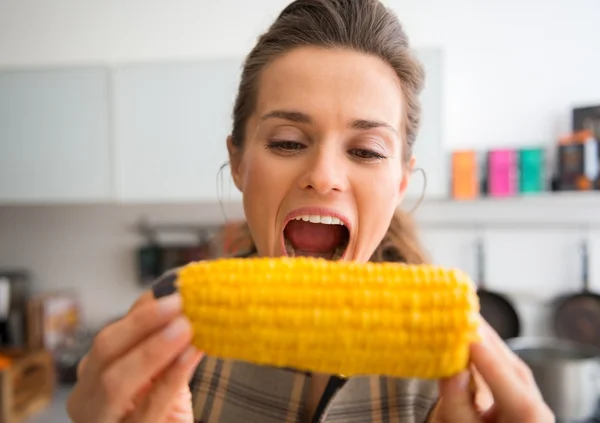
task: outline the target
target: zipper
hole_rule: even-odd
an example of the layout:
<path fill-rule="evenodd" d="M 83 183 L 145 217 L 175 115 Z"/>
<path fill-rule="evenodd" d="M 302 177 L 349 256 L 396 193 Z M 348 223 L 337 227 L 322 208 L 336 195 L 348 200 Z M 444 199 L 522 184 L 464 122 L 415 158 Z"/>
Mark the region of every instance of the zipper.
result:
<path fill-rule="evenodd" d="M 311 420 L 311 423 L 322 423 L 325 416 L 326 412 L 334 397 L 340 389 L 344 386 L 348 379 L 340 376 L 331 376 L 327 384 L 323 394 L 319 401 L 319 402 Z"/>

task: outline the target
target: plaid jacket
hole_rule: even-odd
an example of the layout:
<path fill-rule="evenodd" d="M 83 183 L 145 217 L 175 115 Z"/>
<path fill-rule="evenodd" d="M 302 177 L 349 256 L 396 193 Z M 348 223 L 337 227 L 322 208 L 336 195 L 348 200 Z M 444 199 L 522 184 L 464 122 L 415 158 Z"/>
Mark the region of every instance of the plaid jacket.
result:
<path fill-rule="evenodd" d="M 303 415 L 307 390 L 310 385 L 310 374 L 292 370 L 258 366 L 242 362 L 206 357 L 200 362 L 191 383 L 195 423 L 301 423 L 305 421 Z M 372 376 L 351 378 L 332 397 L 317 421 L 331 423 L 424 423 L 437 400 L 437 384 L 432 381 L 410 379 L 406 380 Z"/>
<path fill-rule="evenodd" d="M 205 356 L 198 366 L 190 383 L 193 404 L 195 423 L 303 423 L 306 398 L 311 381 L 310 373 L 287 369 L 255 365 L 248 363 Z M 350 378 L 340 387 L 329 393 L 323 408 L 311 422 L 324 423 L 425 423 L 438 398 L 438 386 L 435 381 L 412 379 L 400 379 L 372 376 Z M 152 287 L 156 298 L 172 293 L 175 289 L 173 285 L 176 268 L 159 278 Z"/>

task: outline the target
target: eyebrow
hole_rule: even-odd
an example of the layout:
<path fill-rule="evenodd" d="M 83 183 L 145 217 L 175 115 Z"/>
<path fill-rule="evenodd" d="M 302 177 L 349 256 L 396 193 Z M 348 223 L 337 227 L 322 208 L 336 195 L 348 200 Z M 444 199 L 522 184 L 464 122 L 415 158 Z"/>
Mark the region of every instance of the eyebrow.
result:
<path fill-rule="evenodd" d="M 297 123 L 307 123 L 309 124 L 313 122 L 312 118 L 308 115 L 301 112 L 285 110 L 274 110 L 264 114 L 261 118 L 262 121 L 274 118 L 282 119 Z M 364 119 L 355 119 L 350 123 L 349 127 L 359 130 L 367 130 L 379 128 L 383 128 L 391 130 L 395 133 L 397 133 L 396 129 L 388 123 L 380 121 Z"/>
<path fill-rule="evenodd" d="M 297 123 L 312 123 L 312 119 L 307 115 L 301 112 L 294 111 L 278 110 L 274 110 L 267 113 L 261 117 L 261 120 L 265 120 L 275 118 L 287 120 Z"/>
<path fill-rule="evenodd" d="M 362 130 L 366 130 L 380 128 L 391 129 L 395 134 L 398 131 L 392 126 L 385 122 L 370 120 L 360 119 L 352 121 L 350 126 L 354 129 Z"/>

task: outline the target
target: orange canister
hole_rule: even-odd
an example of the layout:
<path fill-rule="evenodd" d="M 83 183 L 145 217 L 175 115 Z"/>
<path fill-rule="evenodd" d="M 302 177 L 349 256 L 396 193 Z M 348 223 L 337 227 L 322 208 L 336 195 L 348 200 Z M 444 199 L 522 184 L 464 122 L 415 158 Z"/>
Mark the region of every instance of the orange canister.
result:
<path fill-rule="evenodd" d="M 477 198 L 480 194 L 479 173 L 478 166 L 477 153 L 473 150 L 462 150 L 452 152 L 452 196 L 456 199 L 472 199 Z"/>

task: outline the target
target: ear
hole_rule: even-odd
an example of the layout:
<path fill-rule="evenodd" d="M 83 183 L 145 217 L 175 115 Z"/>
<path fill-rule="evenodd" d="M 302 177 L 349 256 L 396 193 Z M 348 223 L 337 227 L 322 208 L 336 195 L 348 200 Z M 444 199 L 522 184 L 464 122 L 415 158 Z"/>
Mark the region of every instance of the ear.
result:
<path fill-rule="evenodd" d="M 410 160 L 407 169 L 404 170 L 399 189 L 400 198 L 404 197 L 405 193 L 407 189 L 413 172 L 415 168 L 416 163 L 416 159 L 414 155 L 413 155 Z"/>
<path fill-rule="evenodd" d="M 238 190 L 242 191 L 241 187 L 242 163 L 242 153 L 241 148 L 237 147 L 233 144 L 232 137 L 230 134 L 227 138 L 227 146 L 231 173 L 234 183 L 238 189 Z"/>

